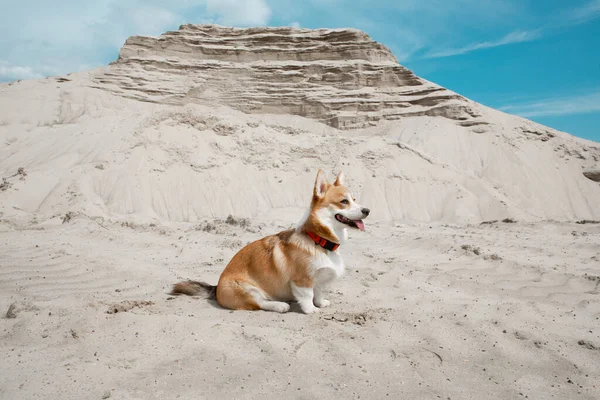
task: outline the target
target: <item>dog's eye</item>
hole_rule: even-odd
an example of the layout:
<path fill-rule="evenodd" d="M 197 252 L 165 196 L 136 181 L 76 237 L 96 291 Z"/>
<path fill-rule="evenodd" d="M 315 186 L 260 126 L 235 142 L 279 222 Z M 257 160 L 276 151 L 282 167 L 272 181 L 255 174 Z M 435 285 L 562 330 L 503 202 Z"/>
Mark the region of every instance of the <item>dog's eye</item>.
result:
<path fill-rule="evenodd" d="M 344 199 L 339 203 L 344 204 L 349 204 L 349 203 L 348 199 Z"/>

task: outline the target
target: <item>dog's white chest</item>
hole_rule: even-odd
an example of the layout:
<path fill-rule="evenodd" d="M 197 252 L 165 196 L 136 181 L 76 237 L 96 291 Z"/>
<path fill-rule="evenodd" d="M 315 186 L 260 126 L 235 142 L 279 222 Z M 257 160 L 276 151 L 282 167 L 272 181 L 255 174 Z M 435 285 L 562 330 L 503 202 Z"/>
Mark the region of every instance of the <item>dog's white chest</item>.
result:
<path fill-rule="evenodd" d="M 343 274 L 345 270 L 345 266 L 342 258 L 339 252 L 328 252 L 325 254 L 319 254 L 313 262 L 313 267 L 317 276 L 328 276 L 330 279 L 339 277 Z"/>

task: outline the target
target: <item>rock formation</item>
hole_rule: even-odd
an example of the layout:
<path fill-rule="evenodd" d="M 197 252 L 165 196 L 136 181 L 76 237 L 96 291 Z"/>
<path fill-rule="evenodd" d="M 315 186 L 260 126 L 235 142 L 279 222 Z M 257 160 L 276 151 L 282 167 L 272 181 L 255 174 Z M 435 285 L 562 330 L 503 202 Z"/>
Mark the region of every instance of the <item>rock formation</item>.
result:
<path fill-rule="evenodd" d="M 425 115 L 447 117 L 470 125 L 477 124 L 477 115 L 469 106 L 468 101 L 454 93 L 421 79 L 399 64 L 388 48 L 374 41 L 364 32 L 351 29 L 320 29 L 266 28 L 244 29 L 228 28 L 211 25 L 182 25 L 178 31 L 168 32 L 157 38 L 136 36 L 128 39 L 122 49 L 115 67 L 97 77 L 98 83 L 111 84 L 112 90 L 125 96 L 146 101 L 182 104 L 193 102 L 218 102 L 248 113 L 294 114 L 318 120 L 336 128 L 344 129 L 371 126 L 382 120 L 396 120 L 403 117 Z"/>

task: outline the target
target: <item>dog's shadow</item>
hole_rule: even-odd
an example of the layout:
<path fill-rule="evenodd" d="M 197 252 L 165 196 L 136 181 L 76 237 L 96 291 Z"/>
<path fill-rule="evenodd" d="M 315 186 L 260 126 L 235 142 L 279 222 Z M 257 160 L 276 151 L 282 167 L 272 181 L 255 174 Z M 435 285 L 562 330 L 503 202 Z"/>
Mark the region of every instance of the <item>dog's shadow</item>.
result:
<path fill-rule="evenodd" d="M 303 313 L 298 303 L 294 301 L 290 302 L 285 302 L 290 305 L 290 310 L 286 313 L 294 313 L 303 314 Z M 221 307 L 216 300 L 212 299 L 209 299 L 208 302 L 211 306 L 217 309 L 234 312 L 235 311 L 246 311 L 244 310 L 232 310 Z M 280 313 L 264 310 L 255 310 L 258 311 L 267 312 L 275 314 L 279 314 Z"/>
<path fill-rule="evenodd" d="M 232 310 L 221 307 L 218 303 L 216 299 L 207 299 L 203 297 L 199 296 L 188 296 L 195 300 L 203 300 L 210 304 L 213 308 L 226 311 L 245 311 L 243 310 Z M 290 302 L 287 302 L 290 306 L 288 313 L 297 313 L 301 314 L 303 313 L 298 303 L 294 301 Z M 178 297 L 180 295 L 168 293 L 172 296 Z M 272 311 L 258 310 L 256 311 L 261 311 L 270 312 Z"/>

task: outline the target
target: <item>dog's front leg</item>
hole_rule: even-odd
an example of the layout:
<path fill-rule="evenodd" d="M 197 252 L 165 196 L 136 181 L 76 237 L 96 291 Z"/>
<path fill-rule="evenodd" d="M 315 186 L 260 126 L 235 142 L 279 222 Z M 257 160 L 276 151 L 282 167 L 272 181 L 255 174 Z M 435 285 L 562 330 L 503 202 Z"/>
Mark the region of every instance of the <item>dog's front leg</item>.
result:
<path fill-rule="evenodd" d="M 323 297 L 323 292 L 324 288 L 332 282 L 336 277 L 335 273 L 332 269 L 328 268 L 324 268 L 317 270 L 315 275 L 314 292 L 314 306 L 321 308 L 326 307 L 330 305 L 330 301 Z"/>
<path fill-rule="evenodd" d="M 316 283 L 314 289 L 314 300 L 313 302 L 316 307 L 321 308 L 326 307 L 330 305 L 330 301 L 324 298 L 323 297 L 323 287 L 320 283 Z"/>
<path fill-rule="evenodd" d="M 299 286 L 292 282 L 291 285 L 292 293 L 294 297 L 300 306 L 303 313 L 308 314 L 314 313 L 320 311 L 313 303 L 314 296 L 314 292 L 313 287 L 307 287 Z"/>

